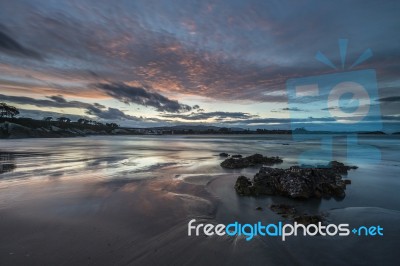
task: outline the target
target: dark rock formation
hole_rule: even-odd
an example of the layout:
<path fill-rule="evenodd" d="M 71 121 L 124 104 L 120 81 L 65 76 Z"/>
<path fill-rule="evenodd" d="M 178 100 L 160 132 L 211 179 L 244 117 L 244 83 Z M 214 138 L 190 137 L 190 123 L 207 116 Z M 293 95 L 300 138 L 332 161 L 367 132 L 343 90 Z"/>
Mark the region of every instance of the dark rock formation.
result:
<path fill-rule="evenodd" d="M 297 211 L 296 210 L 293 206 L 285 204 L 272 204 L 270 207 L 271 210 L 280 215 L 284 218 L 293 218 Z"/>
<path fill-rule="evenodd" d="M 250 167 L 250 166 L 254 166 L 262 164 L 270 165 L 278 163 L 282 163 L 283 161 L 281 158 L 277 157 L 267 157 L 260 154 L 255 154 L 250 156 L 242 158 L 233 158 L 233 156 L 223 161 L 220 165 L 224 168 L 234 169 Z"/>
<path fill-rule="evenodd" d="M 235 154 L 237 155 L 233 155 L 230 157 L 235 158 L 242 158 L 243 156 L 239 154 Z"/>
<path fill-rule="evenodd" d="M 323 223 L 325 221 L 325 217 L 321 214 L 312 214 L 314 215 L 306 214 L 300 214 L 296 209 L 296 208 L 290 205 L 284 204 L 272 204 L 271 206 L 270 204 L 270 209 L 282 217 L 298 223 L 306 225 L 313 224 L 318 224 L 319 222 Z"/>
<path fill-rule="evenodd" d="M 229 157 L 229 154 L 224 152 L 223 152 L 218 155 L 221 157 Z"/>
<path fill-rule="evenodd" d="M 262 167 L 254 177 L 252 181 L 241 175 L 236 181 L 235 188 L 238 194 L 243 195 L 255 196 L 262 195 L 280 195 L 298 199 L 307 199 L 312 197 L 321 198 L 321 197 L 328 198 L 332 197 L 339 198 L 345 198 L 345 193 L 346 183 L 342 178 L 341 174 L 347 174 L 348 170 L 352 169 L 356 169 L 356 167 L 347 166 L 339 162 L 333 161 L 325 168 L 301 168 L 297 166 L 293 166 L 288 169 L 273 168 L 267 167 Z"/>
<path fill-rule="evenodd" d="M 238 194 L 243 195 L 252 195 L 253 193 L 253 188 L 252 183 L 247 177 L 243 176 L 239 176 L 235 184 L 235 189 Z"/>

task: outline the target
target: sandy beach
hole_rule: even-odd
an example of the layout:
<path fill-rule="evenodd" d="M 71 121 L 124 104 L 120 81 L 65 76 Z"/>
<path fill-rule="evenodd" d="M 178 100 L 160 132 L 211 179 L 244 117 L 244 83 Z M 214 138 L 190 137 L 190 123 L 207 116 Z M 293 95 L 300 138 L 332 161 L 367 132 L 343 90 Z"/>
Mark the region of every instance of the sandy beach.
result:
<path fill-rule="evenodd" d="M 239 173 L 250 175 L 259 169 L 229 170 L 221 169 L 217 150 L 229 151 L 245 145 L 250 149 L 268 150 L 285 158 L 287 151 L 279 138 L 266 136 L 255 140 L 250 138 L 246 140 L 218 138 L 145 138 L 138 142 L 133 136 L 120 144 L 124 149 L 112 156 L 101 157 L 120 148 L 113 145 L 121 139 L 98 137 L 66 140 L 54 154 L 39 155 L 43 142 L 29 149 L 38 153 L 34 156 L 15 158 L 16 170 L 2 174 L 0 193 L 0 226 L 2 233 L 0 244 L 0 260 L 2 265 L 203 265 L 207 264 L 232 265 L 300 265 L 313 264 L 336 265 L 341 262 L 361 265 L 395 265 L 400 221 L 399 202 L 395 194 L 389 195 L 399 186 L 396 177 L 397 162 L 388 160 L 384 163 L 387 174 L 385 179 L 377 181 L 373 171 L 362 167 L 348 175 L 353 181 L 343 201 L 313 199 L 306 202 L 293 200 L 277 196 L 269 196 L 257 198 L 238 196 L 233 187 Z M 266 207 L 273 203 L 291 203 L 310 213 L 325 212 L 330 223 L 379 224 L 385 228 L 385 237 L 373 238 L 349 236 L 348 238 L 294 237 L 282 242 L 279 238 L 257 237 L 248 242 L 243 237 L 187 236 L 187 224 L 192 219 L 213 224 L 234 222 L 253 223 L 257 221 L 279 222 L 283 218 Z M 20 152 L 25 150 L 23 140 L 16 140 L 8 146 Z M 57 140 L 41 140 L 50 147 Z M 285 140 L 296 149 L 302 148 L 298 144 Z M 369 186 L 376 186 L 376 191 L 368 191 Z M 387 188 L 387 182 L 392 182 L 392 188 Z M 234 149 L 231 145 L 232 141 L 237 144 Z M 78 148 L 85 144 L 85 151 Z M 263 211 L 255 210 L 262 205 Z M 35 172 L 31 168 L 42 169 Z"/>

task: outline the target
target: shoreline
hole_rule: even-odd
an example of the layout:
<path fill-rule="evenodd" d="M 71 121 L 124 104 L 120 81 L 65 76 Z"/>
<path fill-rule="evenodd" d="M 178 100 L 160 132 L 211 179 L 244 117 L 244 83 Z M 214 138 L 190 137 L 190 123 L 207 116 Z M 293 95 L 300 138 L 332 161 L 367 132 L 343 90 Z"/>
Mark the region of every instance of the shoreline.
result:
<path fill-rule="evenodd" d="M 350 134 L 369 135 L 400 135 L 400 132 L 388 133 L 379 131 L 369 132 L 340 132 L 308 131 L 303 129 L 287 130 L 258 130 L 242 130 L 236 131 L 228 128 L 224 130 L 207 129 L 207 127 L 197 126 L 181 126 L 146 128 L 134 128 L 120 127 L 114 123 L 105 125 L 101 123 L 97 125 L 91 125 L 81 124 L 77 122 L 65 122 L 45 121 L 22 118 L 6 119 L 2 118 L 0 121 L 0 139 L 46 138 L 68 138 L 72 137 L 101 136 L 156 136 L 160 135 L 164 136 L 175 135 L 241 135 L 246 136 L 250 135 L 254 136 L 261 135 L 277 135 L 290 136 L 294 134 L 299 135 L 303 134 L 308 135 L 346 135 Z M 194 131 L 192 128 L 196 128 Z"/>

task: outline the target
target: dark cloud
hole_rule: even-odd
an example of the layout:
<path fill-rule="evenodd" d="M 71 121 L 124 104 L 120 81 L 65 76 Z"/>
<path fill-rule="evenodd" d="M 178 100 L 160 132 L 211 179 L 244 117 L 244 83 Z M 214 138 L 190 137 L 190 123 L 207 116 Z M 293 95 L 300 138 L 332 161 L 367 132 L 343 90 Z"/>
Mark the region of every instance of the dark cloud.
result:
<path fill-rule="evenodd" d="M 249 114 L 250 113 L 236 112 L 224 112 L 218 111 L 220 112 L 206 112 L 192 113 L 187 115 L 173 114 L 168 114 L 162 115 L 162 117 L 169 118 L 177 118 L 190 121 L 191 120 L 204 120 L 208 119 L 213 118 L 217 120 L 234 119 L 248 119 L 252 118 L 257 117 L 257 116 Z"/>
<path fill-rule="evenodd" d="M 104 92 L 110 96 L 126 104 L 133 103 L 141 105 L 155 107 L 158 111 L 176 113 L 190 111 L 192 107 L 182 104 L 175 100 L 168 99 L 168 98 L 156 92 L 151 92 L 143 88 L 131 86 L 121 83 L 113 83 L 109 84 L 96 84 L 95 87 Z"/>
<path fill-rule="evenodd" d="M 36 99 L 28 97 L 20 96 L 8 96 L 0 94 L 0 101 L 6 101 L 11 102 L 16 104 L 29 105 L 33 105 L 39 107 L 65 108 L 72 108 L 85 109 L 86 114 L 95 116 L 101 119 L 112 120 L 120 120 L 122 119 L 135 121 L 139 121 L 144 120 L 140 117 L 137 117 L 125 114 L 124 112 L 116 108 L 108 108 L 103 105 L 97 103 L 91 104 L 78 101 L 67 101 L 61 95 L 51 96 L 46 97 L 51 100 Z M 24 113 L 26 115 L 26 109 Z"/>
<path fill-rule="evenodd" d="M 62 96 L 58 95 L 54 96 L 50 96 L 46 97 L 58 103 L 63 104 L 67 103 L 67 102 Z"/>
<path fill-rule="evenodd" d="M 392 97 L 388 97 L 380 98 L 379 101 L 382 102 L 400 102 L 400 96 L 390 96 Z"/>
<path fill-rule="evenodd" d="M 34 51 L 23 46 L 4 32 L 0 30 L 0 51 L 7 54 L 23 56 L 36 59 L 42 59 L 41 55 L 38 53 Z"/>
<path fill-rule="evenodd" d="M 295 107 L 291 108 L 282 108 L 283 111 L 303 111 L 305 110 Z"/>
<path fill-rule="evenodd" d="M 91 107 L 88 107 L 86 112 L 88 115 L 92 115 L 97 117 L 101 119 L 110 120 L 125 120 L 140 121 L 144 119 L 141 117 L 137 117 L 125 114 L 125 113 L 120 110 L 116 108 L 112 108 L 110 107 L 106 109 L 101 109 L 94 106 L 89 106 Z"/>
<path fill-rule="evenodd" d="M 42 107 L 65 108 L 75 108 L 84 109 L 90 106 L 91 106 L 91 104 L 83 102 L 77 101 L 68 101 L 63 98 L 63 97 L 56 95 L 58 96 L 52 96 L 46 97 L 49 99 L 37 99 L 24 96 L 11 96 L 0 94 L 0 101 L 7 101 L 18 104 L 26 104 L 33 105 L 38 107 Z"/>

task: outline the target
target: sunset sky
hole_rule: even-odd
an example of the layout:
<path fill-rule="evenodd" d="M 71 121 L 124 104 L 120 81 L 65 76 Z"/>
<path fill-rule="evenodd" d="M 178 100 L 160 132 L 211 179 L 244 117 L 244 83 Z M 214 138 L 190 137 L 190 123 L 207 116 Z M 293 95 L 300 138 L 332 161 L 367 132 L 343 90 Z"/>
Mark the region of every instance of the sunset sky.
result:
<path fill-rule="evenodd" d="M 346 65 L 351 65 L 367 49 L 371 49 L 373 56 L 351 70 L 376 69 L 379 94 L 370 104 L 380 104 L 385 131 L 400 130 L 400 1 L 394 1 L 231 1 L 108 1 L 104 0 L 88 1 L 0 1 L 0 102 L 6 102 L 20 108 L 22 116 L 37 118 L 65 116 L 75 119 L 85 117 L 106 122 L 113 121 L 125 126 L 140 127 L 186 124 L 205 124 L 219 126 L 251 128 L 287 128 L 293 113 L 300 113 L 298 124 L 330 122 L 325 112 L 307 111 L 307 105 L 289 109 L 286 85 L 287 79 L 342 72 L 338 43 L 339 39 L 348 39 Z M 315 55 L 319 50 L 339 68 L 334 69 L 316 60 Z"/>

